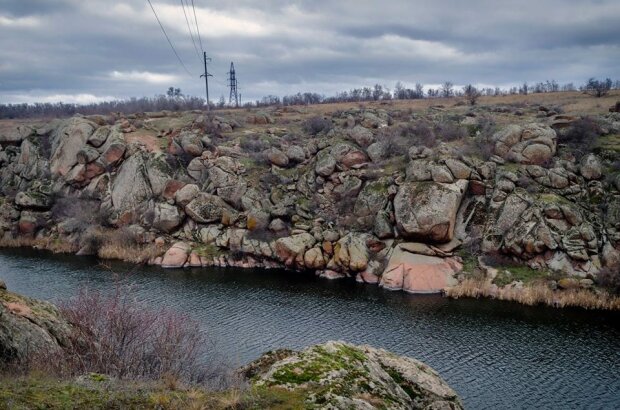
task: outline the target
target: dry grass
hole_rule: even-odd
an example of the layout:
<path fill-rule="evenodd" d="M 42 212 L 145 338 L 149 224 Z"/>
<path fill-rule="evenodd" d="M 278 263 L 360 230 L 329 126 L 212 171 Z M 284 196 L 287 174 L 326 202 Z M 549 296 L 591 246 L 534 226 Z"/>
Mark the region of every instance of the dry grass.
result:
<path fill-rule="evenodd" d="M 611 295 L 604 291 L 597 291 L 582 289 L 555 291 L 549 288 L 545 283 L 537 282 L 518 288 L 507 286 L 500 288 L 484 280 L 466 279 L 459 284 L 446 290 L 446 296 L 456 299 L 463 297 L 470 298 L 478 298 L 483 297 L 507 301 L 512 301 L 532 306 L 537 305 L 544 305 L 561 308 L 566 307 L 580 307 L 586 309 L 613 310 L 620 310 L 620 297 Z"/>
<path fill-rule="evenodd" d="M 561 106 L 567 114 L 578 114 L 582 113 L 595 114 L 607 113 L 609 108 L 620 98 L 620 90 L 612 90 L 607 96 L 596 98 L 577 91 L 573 92 L 559 92 L 522 95 L 484 96 L 479 98 L 477 105 L 509 105 L 516 104 Z M 464 97 L 451 97 L 449 98 L 438 98 L 410 100 L 397 100 L 373 102 L 351 102 L 311 105 L 299 107 L 305 115 L 301 116 L 326 115 L 338 110 L 345 110 L 359 107 L 380 108 L 399 109 L 410 109 L 414 111 L 423 111 L 433 106 L 442 105 L 449 109 L 459 108 L 466 111 L 468 106 L 454 107 L 457 103 L 464 101 Z"/>
<path fill-rule="evenodd" d="M 119 239 L 119 234 L 118 230 L 110 229 L 108 230 L 100 230 L 95 233 L 100 244 L 97 251 L 97 256 L 102 259 L 111 260 L 118 260 L 131 263 L 144 263 L 153 258 L 164 255 L 165 249 L 152 243 L 148 244 L 127 243 L 127 242 Z M 79 250 L 79 246 L 62 239 L 50 237 L 42 238 L 16 237 L 18 238 L 4 238 L 0 239 L 0 248 L 16 248 L 25 247 L 50 251 L 54 253 L 75 253 Z"/>
<path fill-rule="evenodd" d="M 153 258 L 163 255 L 166 250 L 153 244 L 124 246 L 120 244 L 112 242 L 106 242 L 99 249 L 97 255 L 100 259 L 118 260 L 135 264 L 143 263 Z"/>
<path fill-rule="evenodd" d="M 73 244 L 53 237 L 39 238 L 20 237 L 16 238 L 4 238 L 0 239 L 0 248 L 14 248 L 27 247 L 46 250 L 56 253 L 74 253 L 78 251 L 77 247 Z"/>

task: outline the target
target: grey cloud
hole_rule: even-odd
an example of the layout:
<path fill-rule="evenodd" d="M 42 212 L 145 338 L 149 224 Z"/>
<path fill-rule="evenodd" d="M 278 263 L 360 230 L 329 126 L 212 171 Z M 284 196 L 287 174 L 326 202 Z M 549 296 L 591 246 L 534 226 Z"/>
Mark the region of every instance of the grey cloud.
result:
<path fill-rule="evenodd" d="M 363 1 L 344 0 L 336 2 L 324 0 L 274 1 L 252 1 L 194 0 L 199 10 L 210 9 L 209 18 L 219 21 L 200 20 L 203 40 L 213 61 L 209 69 L 213 74 L 212 95 L 226 94 L 225 75 L 234 57 L 243 98 L 258 98 L 267 93 L 278 94 L 300 91 L 312 91 L 329 94 L 337 90 L 379 82 L 391 88 L 396 81 L 436 84 L 448 80 L 458 83 L 512 84 L 553 79 L 558 81 L 580 83 L 590 76 L 620 76 L 620 4 L 616 1 L 523 1 L 511 5 L 489 0 L 420 2 L 407 0 Z M 193 95 L 203 95 L 203 83 L 198 77 L 201 68 L 182 18 L 174 28 L 164 19 L 169 34 L 193 76 L 185 74 L 165 41 L 146 1 L 64 0 L 54 1 L 36 0 L 0 1 L 0 103 L 15 100 L 20 96 L 46 96 L 60 94 L 86 94 L 121 97 L 152 95 L 163 92 L 169 84 L 148 79 L 127 81 L 110 73 L 146 73 L 177 76 L 174 85 Z M 166 5 L 178 6 L 180 2 L 172 0 L 154 0 L 155 7 L 163 15 Z M 244 23 L 260 26 L 260 32 L 242 31 Z M 212 27 L 226 27 L 226 35 L 213 35 Z"/>

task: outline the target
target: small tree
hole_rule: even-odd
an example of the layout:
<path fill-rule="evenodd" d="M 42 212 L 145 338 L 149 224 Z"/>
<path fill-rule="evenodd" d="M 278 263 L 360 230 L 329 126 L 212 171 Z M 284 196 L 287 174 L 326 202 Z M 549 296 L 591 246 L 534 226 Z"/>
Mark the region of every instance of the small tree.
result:
<path fill-rule="evenodd" d="M 180 88 L 169 87 L 167 91 L 166 90 L 166 95 L 170 98 L 175 98 L 177 99 L 183 97 L 183 95 Z"/>
<path fill-rule="evenodd" d="M 584 88 L 584 92 L 588 94 L 599 98 L 607 94 L 610 90 L 612 86 L 612 79 L 608 78 L 604 80 L 597 80 L 594 78 L 590 78 L 586 84 Z"/>
<path fill-rule="evenodd" d="M 442 97 L 449 97 L 453 96 L 454 92 L 453 89 L 453 83 L 449 81 L 445 81 L 447 82 L 444 82 L 441 88 L 441 93 Z"/>
<path fill-rule="evenodd" d="M 463 88 L 463 93 L 466 98 L 470 104 L 471 106 L 475 105 L 477 101 L 481 94 L 479 90 L 477 88 L 470 84 L 469 84 L 464 87 Z"/>

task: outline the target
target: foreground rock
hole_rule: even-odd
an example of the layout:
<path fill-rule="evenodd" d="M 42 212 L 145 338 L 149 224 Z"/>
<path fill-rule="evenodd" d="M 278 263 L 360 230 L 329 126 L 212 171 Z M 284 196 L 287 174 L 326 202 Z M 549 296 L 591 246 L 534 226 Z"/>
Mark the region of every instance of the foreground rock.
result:
<path fill-rule="evenodd" d="M 57 308 L 49 303 L 29 298 L 7 291 L 4 283 L 0 280 L 0 369 L 4 365 L 15 363 L 19 364 L 28 360 L 31 353 L 38 351 L 43 351 L 51 355 L 66 345 L 70 330 L 70 325 L 60 314 Z"/>
<path fill-rule="evenodd" d="M 300 352 L 281 350 L 267 353 L 244 369 L 245 374 L 253 379 L 253 384 L 257 386 L 278 387 L 306 392 L 305 404 L 311 408 L 352 409 L 444 409 L 456 410 L 464 408 L 458 396 L 434 370 L 423 363 L 414 359 L 395 355 L 384 350 L 366 346 L 356 346 L 343 342 L 330 342 L 310 347 Z"/>

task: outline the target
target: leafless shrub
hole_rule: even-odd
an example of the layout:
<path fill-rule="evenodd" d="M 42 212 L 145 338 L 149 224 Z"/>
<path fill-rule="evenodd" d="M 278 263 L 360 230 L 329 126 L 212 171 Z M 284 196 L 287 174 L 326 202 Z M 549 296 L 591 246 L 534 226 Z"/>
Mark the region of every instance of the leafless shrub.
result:
<path fill-rule="evenodd" d="M 478 99 L 481 95 L 481 93 L 477 88 L 470 84 L 464 87 L 463 88 L 463 93 L 470 105 L 475 105 Z"/>
<path fill-rule="evenodd" d="M 601 269 L 597 276 L 597 283 L 601 286 L 607 289 L 611 293 L 616 295 L 620 295 L 620 271 L 608 267 L 604 267 L 606 268 Z"/>
<path fill-rule="evenodd" d="M 381 142 L 384 148 L 384 158 L 392 158 L 396 156 L 406 155 L 410 144 L 403 135 L 403 131 L 401 129 L 390 127 L 381 128 L 376 139 Z"/>
<path fill-rule="evenodd" d="M 466 144 L 462 147 L 461 152 L 461 157 L 470 156 L 474 157 L 478 157 L 484 161 L 488 161 L 494 154 L 494 144 L 488 136 L 481 135 L 468 139 Z"/>
<path fill-rule="evenodd" d="M 406 138 L 410 141 L 411 145 L 420 145 L 425 146 L 430 148 L 437 145 L 437 139 L 434 131 L 432 125 L 425 121 L 420 121 L 413 124 L 410 124 L 401 128 L 401 135 Z"/>
<path fill-rule="evenodd" d="M 558 135 L 558 142 L 559 142 L 577 150 L 582 154 L 591 150 L 596 144 L 598 138 L 601 133 L 600 125 L 593 119 L 588 117 L 584 117 L 574 122 L 570 128 Z"/>
<path fill-rule="evenodd" d="M 444 141 L 457 141 L 462 139 L 466 137 L 467 133 L 466 129 L 451 121 L 445 121 L 447 122 L 442 122 L 436 125 L 435 130 L 435 134 L 440 139 Z"/>
<path fill-rule="evenodd" d="M 131 287 L 125 283 L 119 282 L 112 293 L 108 295 L 97 291 L 83 289 L 73 298 L 59 305 L 62 313 L 72 325 L 72 331 L 62 357 L 48 358 L 46 365 L 51 367 L 53 371 L 64 376 L 75 376 L 93 372 L 107 375 L 122 379 L 135 379 L 160 380 L 166 377 L 172 377 L 182 381 L 204 383 L 213 375 L 204 362 L 206 340 L 196 323 L 186 315 L 163 309 L 155 311 L 147 308 L 135 300 Z"/>
<path fill-rule="evenodd" d="M 325 133 L 329 132 L 333 126 L 332 121 L 323 117 L 316 116 L 309 119 L 304 122 L 303 127 L 305 131 L 312 135 L 316 135 L 322 132 Z"/>
<path fill-rule="evenodd" d="M 271 146 L 268 142 L 263 140 L 258 136 L 249 136 L 251 137 L 244 138 L 240 141 L 239 145 L 241 149 L 245 152 L 250 153 L 261 153 L 271 147 Z"/>

